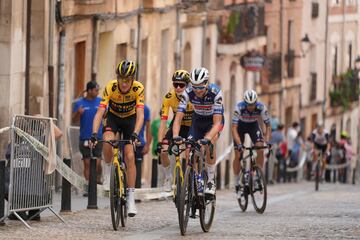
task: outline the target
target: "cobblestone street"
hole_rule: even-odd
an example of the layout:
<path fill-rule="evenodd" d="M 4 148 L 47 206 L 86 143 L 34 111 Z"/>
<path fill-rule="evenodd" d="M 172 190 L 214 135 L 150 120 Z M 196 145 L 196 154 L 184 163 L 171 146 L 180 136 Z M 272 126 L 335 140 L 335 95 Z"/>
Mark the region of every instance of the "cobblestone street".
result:
<path fill-rule="evenodd" d="M 112 230 L 109 208 L 99 204 L 100 210 L 82 210 L 62 215 L 67 224 L 61 223 L 56 217 L 45 213 L 40 222 L 30 222 L 32 229 L 28 229 L 18 221 L 7 221 L 6 226 L 0 227 L 0 239 L 131 239 L 199 239 L 206 236 L 207 239 L 340 239 L 358 239 L 360 235 L 360 224 L 358 220 L 360 216 L 360 187 L 351 185 L 329 184 L 320 184 L 320 192 L 314 192 L 312 183 L 277 185 L 269 186 L 268 205 L 264 215 L 257 215 L 250 204 L 247 212 L 241 213 L 235 198 L 234 193 L 228 190 L 218 191 L 217 205 L 215 219 L 213 226 L 209 233 L 203 233 L 199 223 L 199 219 L 190 219 L 186 237 L 180 236 L 176 211 L 172 201 L 151 201 L 138 204 L 138 215 L 134 218 L 128 220 L 127 227 L 116 232 Z"/>

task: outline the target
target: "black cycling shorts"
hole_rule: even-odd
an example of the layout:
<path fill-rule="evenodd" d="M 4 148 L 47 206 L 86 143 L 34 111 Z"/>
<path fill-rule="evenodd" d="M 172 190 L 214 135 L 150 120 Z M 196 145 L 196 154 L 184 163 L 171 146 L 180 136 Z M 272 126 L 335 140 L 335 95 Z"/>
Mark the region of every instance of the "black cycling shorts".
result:
<path fill-rule="evenodd" d="M 320 151 L 324 154 L 325 153 L 327 149 L 327 145 L 322 145 L 314 143 L 315 149 L 319 150 Z"/>
<path fill-rule="evenodd" d="M 237 130 L 239 134 L 242 145 L 243 144 L 245 140 L 245 136 L 246 132 L 250 137 L 253 144 L 257 143 L 258 142 L 263 142 L 264 140 L 262 130 L 258 123 L 259 122 L 248 123 L 240 121 L 238 121 L 238 125 Z M 236 148 L 236 144 L 234 141 L 234 148 Z"/>
<path fill-rule="evenodd" d="M 213 123 L 213 116 L 204 116 L 193 113 L 192 118 L 192 125 L 190 129 L 189 136 L 189 138 L 195 141 L 197 141 L 204 138 L 207 133 L 212 129 Z M 222 116 L 222 123 L 221 130 L 220 128 L 218 134 L 219 136 L 221 131 L 224 124 L 224 116 Z"/>
<path fill-rule="evenodd" d="M 122 140 L 131 140 L 132 132 L 133 134 L 135 126 L 136 120 L 136 114 L 130 116 L 125 118 L 121 118 L 115 115 L 110 112 L 108 112 L 103 122 L 103 133 L 107 132 L 108 131 L 112 131 L 115 135 L 118 131 L 121 137 L 122 134 Z"/>

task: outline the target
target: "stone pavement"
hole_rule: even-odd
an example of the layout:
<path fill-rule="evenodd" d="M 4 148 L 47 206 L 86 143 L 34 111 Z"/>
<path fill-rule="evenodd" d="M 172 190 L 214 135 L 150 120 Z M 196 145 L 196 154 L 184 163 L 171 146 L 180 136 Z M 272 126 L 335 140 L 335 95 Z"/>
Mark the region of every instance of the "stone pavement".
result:
<path fill-rule="evenodd" d="M 108 199 L 99 199 L 99 210 L 86 210 L 87 199 L 79 196 L 73 198 L 74 212 L 62 215 L 67 224 L 61 223 L 56 217 L 49 214 L 43 214 L 41 222 L 29 222 L 33 229 L 29 230 L 18 221 L 7 221 L 5 226 L 0 228 L 0 239 L 127 239 L 202 239 L 206 237 L 206 239 L 360 239 L 360 187 L 352 185 L 330 184 L 320 184 L 320 192 L 315 192 L 313 183 L 303 182 L 296 184 L 284 184 L 269 186 L 268 191 L 268 205 L 264 214 L 260 215 L 255 212 L 250 204 L 247 212 L 242 213 L 238 206 L 233 192 L 229 190 L 217 191 L 217 205 L 214 223 L 209 233 L 203 233 L 199 223 L 199 219 L 190 219 L 186 237 L 180 236 L 176 208 L 171 200 L 143 202 L 137 205 L 139 214 L 134 218 L 128 218 L 127 227 L 116 232 L 112 230 Z"/>

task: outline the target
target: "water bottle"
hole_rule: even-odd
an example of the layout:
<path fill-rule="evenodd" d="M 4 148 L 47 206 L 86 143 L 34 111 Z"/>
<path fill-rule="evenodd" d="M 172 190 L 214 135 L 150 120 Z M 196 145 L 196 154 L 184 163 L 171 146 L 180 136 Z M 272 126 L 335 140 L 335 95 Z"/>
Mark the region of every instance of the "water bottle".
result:
<path fill-rule="evenodd" d="M 197 185 L 197 189 L 198 195 L 203 195 L 204 190 L 204 186 L 203 179 L 201 175 L 202 174 L 198 174 L 196 175 Z"/>

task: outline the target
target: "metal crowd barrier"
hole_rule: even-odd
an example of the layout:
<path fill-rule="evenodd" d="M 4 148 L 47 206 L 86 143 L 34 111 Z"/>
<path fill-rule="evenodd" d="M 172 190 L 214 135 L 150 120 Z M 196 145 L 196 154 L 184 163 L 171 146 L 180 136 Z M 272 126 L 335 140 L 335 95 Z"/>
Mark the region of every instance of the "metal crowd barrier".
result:
<path fill-rule="evenodd" d="M 34 210 L 39 209 L 39 214 L 44 210 L 49 209 L 62 221 L 64 222 L 62 218 L 52 210 L 53 202 L 54 179 L 54 172 L 50 174 L 46 174 L 44 170 L 46 164 L 46 160 L 30 143 L 20 136 L 15 133 L 15 128 L 18 128 L 37 139 L 41 143 L 48 147 L 50 139 L 50 129 L 52 119 L 39 117 L 18 115 L 14 116 L 11 131 L 11 149 L 10 172 L 9 197 L 8 213 L 12 213 L 29 228 L 31 227 L 21 218 L 17 212 L 21 211 Z"/>

